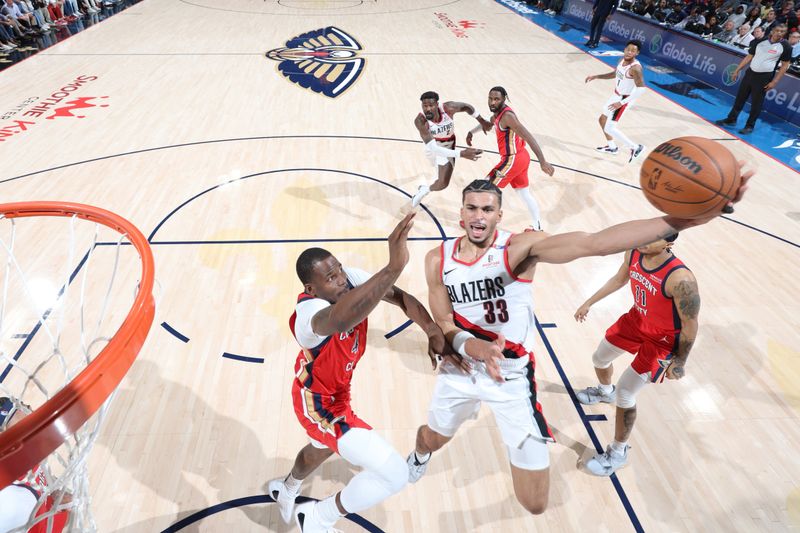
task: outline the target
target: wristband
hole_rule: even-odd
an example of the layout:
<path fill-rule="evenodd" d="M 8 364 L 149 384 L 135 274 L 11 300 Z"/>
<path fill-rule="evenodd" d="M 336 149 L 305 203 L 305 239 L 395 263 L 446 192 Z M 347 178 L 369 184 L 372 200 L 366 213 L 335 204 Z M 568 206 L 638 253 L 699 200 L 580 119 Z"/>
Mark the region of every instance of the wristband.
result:
<path fill-rule="evenodd" d="M 464 331 L 460 331 L 460 332 L 456 334 L 452 342 L 452 346 L 454 350 L 458 353 L 463 356 L 468 356 L 465 346 L 468 339 L 476 338 L 468 332 Z"/>
<path fill-rule="evenodd" d="M 477 108 L 474 108 L 474 110 L 472 114 L 471 112 L 471 116 L 477 119 L 481 118 L 480 117 L 480 114 Z"/>

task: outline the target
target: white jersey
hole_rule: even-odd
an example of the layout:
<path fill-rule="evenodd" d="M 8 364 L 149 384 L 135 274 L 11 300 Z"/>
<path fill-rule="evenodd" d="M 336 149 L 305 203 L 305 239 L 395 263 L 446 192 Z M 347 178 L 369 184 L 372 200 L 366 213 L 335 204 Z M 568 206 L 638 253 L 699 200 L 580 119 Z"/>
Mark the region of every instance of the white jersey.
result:
<path fill-rule="evenodd" d="M 429 131 L 435 140 L 439 145 L 452 150 L 455 146 L 455 127 L 453 118 L 444 111 L 443 107 L 439 106 L 440 122 L 434 122 L 426 119 Z"/>
<path fill-rule="evenodd" d="M 494 340 L 500 332 L 507 340 L 504 352 L 507 358 L 519 358 L 533 352 L 533 337 L 535 333 L 535 325 L 533 299 L 529 280 L 515 277 L 508 267 L 507 244 L 513 234 L 497 229 L 492 246 L 475 262 L 467 263 L 458 259 L 456 254 L 461 238 L 444 242 L 441 247 L 442 259 L 441 276 L 453 306 L 455 324 L 461 328 L 484 340 Z"/>
<path fill-rule="evenodd" d="M 631 69 L 635 66 L 640 65 L 639 60 L 633 60 L 629 65 L 624 65 L 624 59 L 619 62 L 616 68 L 616 83 L 615 92 L 616 94 L 624 97 L 630 95 L 636 86 L 635 81 L 631 75 Z"/>

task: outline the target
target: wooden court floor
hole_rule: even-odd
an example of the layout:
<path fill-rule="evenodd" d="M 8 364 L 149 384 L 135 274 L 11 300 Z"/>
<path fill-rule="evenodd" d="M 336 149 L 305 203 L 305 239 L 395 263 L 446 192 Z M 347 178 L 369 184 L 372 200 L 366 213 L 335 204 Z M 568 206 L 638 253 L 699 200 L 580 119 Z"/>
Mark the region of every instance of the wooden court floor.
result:
<path fill-rule="evenodd" d="M 306 439 L 292 412 L 289 393 L 297 347 L 286 324 L 300 288 L 293 261 L 306 246 L 323 245 L 345 263 L 375 272 L 388 258 L 385 238 L 412 193 L 432 175 L 413 124 L 423 90 L 476 105 L 486 117 L 488 88 L 503 85 L 517 114 L 538 139 L 557 173 L 547 178 L 532 164 L 533 192 L 541 203 L 546 231 L 597 230 L 620 221 L 657 215 L 638 191 L 638 165 L 593 151 L 602 140 L 596 120 L 612 82 L 582 83 L 585 77 L 608 69 L 593 57 L 490 0 L 147 0 L 1 73 L 0 197 L 3 201 L 66 200 L 103 206 L 132 220 L 152 241 L 159 281 L 157 319 L 137 362 L 123 382 L 89 464 L 98 531 L 125 533 L 161 531 L 196 513 L 235 499 L 239 504 L 187 525 L 181 531 L 225 532 L 288 531 L 273 504 L 256 501 L 268 479 L 285 474 Z M 544 516 L 530 517 L 514 499 L 507 459 L 492 417 L 486 410 L 434 458 L 423 480 L 361 515 L 384 532 L 500 532 L 645 531 L 788 531 L 800 528 L 800 321 L 799 317 L 800 203 L 796 173 L 650 90 L 626 116 L 620 128 L 649 147 L 682 134 L 727 139 L 726 146 L 758 172 L 749 195 L 732 216 L 682 234 L 674 250 L 696 274 L 703 299 L 699 335 L 683 381 L 650 387 L 641 394 L 630 464 L 612 480 L 587 476 L 577 465 L 611 440 L 614 424 L 595 414 L 614 419 L 611 406 L 577 407 L 568 392 L 595 383 L 590 357 L 606 328 L 631 305 L 625 290 L 596 305 L 584 325 L 571 319 L 576 308 L 617 270 L 622 255 L 540 267 L 533 292 L 540 329 L 537 372 L 541 401 L 559 442 L 551 447 L 551 504 Z M 405 320 L 400 312 L 381 304 L 371 316 L 369 347 L 354 380 L 354 408 L 404 455 L 412 448 L 416 428 L 424 422 L 434 381 L 424 350 L 424 336 L 413 327 L 391 335 Z M 398 284 L 426 302 L 423 255 L 444 236 L 457 236 L 461 187 L 490 170 L 497 158 L 493 137 L 478 135 L 476 145 L 489 151 L 477 162 L 458 160 L 451 187 L 430 197 L 412 232 L 411 260 Z M 302 87 L 282 74 L 268 52 L 284 48 L 293 37 L 332 26 L 359 44 L 348 48 L 350 78 L 320 85 L 322 92 L 340 88 L 335 98 Z M 304 486 L 303 495 L 321 498 L 342 487 L 354 472 L 341 459 L 331 459 Z M 529 215 L 511 193 L 505 198 L 503 227 L 521 231 Z M 455 117 L 459 144 L 475 121 L 464 114 Z M 337 525 L 347 533 L 366 530 L 344 519 Z"/>

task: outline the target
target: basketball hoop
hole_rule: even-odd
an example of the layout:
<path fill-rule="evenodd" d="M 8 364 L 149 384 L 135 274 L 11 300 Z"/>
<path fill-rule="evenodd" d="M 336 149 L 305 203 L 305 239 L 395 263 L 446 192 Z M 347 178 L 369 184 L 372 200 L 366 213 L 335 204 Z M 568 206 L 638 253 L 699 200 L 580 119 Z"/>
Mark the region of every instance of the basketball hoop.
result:
<path fill-rule="evenodd" d="M 154 318 L 155 305 L 153 297 L 154 269 L 153 255 L 146 238 L 133 224 L 118 215 L 96 207 L 62 202 L 25 202 L 0 205 L 0 260 L 0 270 L 0 361 L 0 396 L 7 397 L 5 410 L 0 411 L 0 489 L 14 483 L 22 483 L 40 494 L 28 523 L 14 531 L 26 532 L 31 525 L 41 522 L 48 524 L 46 530 L 54 530 L 52 517 L 68 515 L 68 530 L 93 531 L 95 527 L 89 509 L 87 458 L 116 388 L 131 366 L 145 340 Z"/>

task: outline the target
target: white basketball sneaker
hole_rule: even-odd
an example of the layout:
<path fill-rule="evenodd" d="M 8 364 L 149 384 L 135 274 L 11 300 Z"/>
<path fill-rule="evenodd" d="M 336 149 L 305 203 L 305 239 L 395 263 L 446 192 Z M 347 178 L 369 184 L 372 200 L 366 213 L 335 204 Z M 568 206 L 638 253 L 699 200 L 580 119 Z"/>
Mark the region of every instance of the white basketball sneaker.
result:
<path fill-rule="evenodd" d="M 623 467 L 627 462 L 629 446 L 626 445 L 624 453 L 621 454 L 613 450 L 609 445 L 604 453 L 596 455 L 585 464 L 588 471 L 597 476 L 609 476 L 619 469 Z"/>
<path fill-rule="evenodd" d="M 412 207 L 415 208 L 419 206 L 425 196 L 430 193 L 430 186 L 426 184 L 420 185 L 417 192 L 412 199 Z"/>
<path fill-rule="evenodd" d="M 268 482 L 268 493 L 273 499 L 277 503 L 281 516 L 285 523 L 290 523 L 294 509 L 296 494 L 291 494 L 281 477 Z"/>
<path fill-rule="evenodd" d="M 428 454 L 428 458 L 423 462 L 418 462 L 416 452 L 412 451 L 407 458 L 408 472 L 408 481 L 411 483 L 415 483 L 425 474 L 429 460 L 432 454 Z"/>
<path fill-rule="evenodd" d="M 612 385 L 612 390 L 609 392 L 605 392 L 599 387 L 591 387 L 581 390 L 576 393 L 576 396 L 580 403 L 586 405 L 593 405 L 600 402 L 611 403 L 615 402 L 616 398 L 616 387 Z"/>
<path fill-rule="evenodd" d="M 602 153 L 615 154 L 617 154 L 619 150 L 617 146 L 613 148 L 607 145 L 605 146 L 596 147 L 595 150 Z"/>
<path fill-rule="evenodd" d="M 323 525 L 316 511 L 316 507 L 319 502 L 314 501 L 310 501 L 297 506 L 294 512 L 296 522 L 302 533 L 342 533 L 341 531 L 329 526 Z"/>
<path fill-rule="evenodd" d="M 631 154 L 629 159 L 629 163 L 633 162 L 636 159 L 641 155 L 645 148 L 644 145 L 639 144 L 635 148 L 631 149 Z"/>

